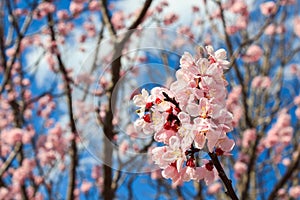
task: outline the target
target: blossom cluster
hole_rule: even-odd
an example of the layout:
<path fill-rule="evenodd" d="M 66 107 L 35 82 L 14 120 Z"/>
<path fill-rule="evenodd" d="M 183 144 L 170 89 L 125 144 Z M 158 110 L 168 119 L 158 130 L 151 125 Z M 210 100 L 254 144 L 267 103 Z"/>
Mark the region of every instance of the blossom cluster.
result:
<path fill-rule="evenodd" d="M 200 152 L 210 152 L 219 155 L 228 154 L 234 146 L 234 141 L 228 138 L 227 133 L 233 129 L 232 123 L 233 117 L 226 107 L 226 101 L 227 92 L 226 87 L 227 83 L 224 78 L 223 69 L 228 69 L 229 63 L 226 59 L 226 52 L 223 48 L 216 51 L 210 46 L 206 46 L 203 55 L 194 57 L 186 51 L 180 60 L 180 68 L 176 73 L 176 81 L 171 84 L 169 89 L 160 87 L 153 88 L 150 93 L 143 89 L 140 94 L 134 96 L 133 100 L 135 105 L 139 107 L 137 111 L 139 118 L 135 121 L 134 125 L 137 131 L 141 131 L 145 134 L 153 134 L 154 140 L 162 144 L 152 150 L 152 160 L 161 168 L 163 177 L 172 179 L 174 185 L 180 185 L 185 181 L 196 180 L 198 181 L 202 179 L 208 184 L 212 183 L 216 178 L 217 172 L 211 160 L 199 160 Z"/>

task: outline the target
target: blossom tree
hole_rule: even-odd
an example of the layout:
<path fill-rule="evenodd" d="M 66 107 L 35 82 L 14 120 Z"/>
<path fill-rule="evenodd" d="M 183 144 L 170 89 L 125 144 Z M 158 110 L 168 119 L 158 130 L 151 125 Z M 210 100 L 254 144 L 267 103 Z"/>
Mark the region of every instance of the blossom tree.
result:
<path fill-rule="evenodd" d="M 133 1 L 81 0 L 60 1 L 56 0 L 2 0 L 0 4 L 0 151 L 0 199 L 178 199 L 300 199 L 300 135 L 299 130 L 300 108 L 299 80 L 300 72 L 300 2 L 293 0 L 263 1 L 225 0 L 178 1 L 158 0 Z"/>

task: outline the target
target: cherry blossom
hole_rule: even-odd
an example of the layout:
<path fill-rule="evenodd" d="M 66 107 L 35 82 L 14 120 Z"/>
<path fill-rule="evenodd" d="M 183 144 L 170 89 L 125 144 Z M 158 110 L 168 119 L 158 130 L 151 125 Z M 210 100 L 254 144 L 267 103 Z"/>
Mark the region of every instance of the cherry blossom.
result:
<path fill-rule="evenodd" d="M 87 193 L 91 188 L 92 187 L 92 183 L 87 181 L 83 181 L 80 189 L 83 193 Z"/>
<path fill-rule="evenodd" d="M 112 23 L 116 30 L 119 30 L 125 28 L 125 15 L 123 11 L 116 11 L 118 12 L 114 12 L 114 13 L 111 20 L 112 20 Z"/>
<path fill-rule="evenodd" d="M 143 89 L 140 94 L 133 96 L 133 103 L 138 107 L 137 112 L 138 118 L 134 124 L 137 131 L 141 131 L 146 134 L 153 134 L 154 139 L 158 142 L 162 142 L 164 146 L 155 147 L 152 151 L 152 159 L 162 170 L 162 177 L 172 179 L 173 185 L 179 185 L 186 181 L 203 179 L 207 184 L 211 184 L 217 177 L 217 172 L 214 166 L 210 160 L 202 160 L 201 162 L 197 156 L 200 152 L 214 152 L 219 156 L 228 155 L 233 148 L 235 143 L 232 139 L 228 138 L 227 133 L 233 129 L 232 122 L 233 117 L 226 107 L 226 82 L 223 77 L 223 69 L 228 69 L 229 61 L 226 60 L 226 52 L 223 48 L 216 51 L 210 46 L 206 46 L 206 51 L 207 57 L 194 57 L 186 51 L 180 59 L 180 68 L 176 73 L 177 80 L 170 85 L 170 89 L 157 87 L 153 88 L 150 93 Z M 201 167 L 198 162 L 202 163 Z"/>
<path fill-rule="evenodd" d="M 247 170 L 247 168 L 248 168 L 246 163 L 239 161 L 235 163 L 234 168 L 235 176 L 238 180 Z"/>
<path fill-rule="evenodd" d="M 244 61 L 245 62 L 249 62 L 249 63 L 253 62 L 257 62 L 261 58 L 263 54 L 263 50 L 257 45 L 253 45 L 249 46 L 245 54 L 245 55 L 242 56 L 242 58 Z"/>
<path fill-rule="evenodd" d="M 210 194 L 214 194 L 220 191 L 222 187 L 221 183 L 220 182 L 216 182 L 212 184 L 208 187 L 207 193 Z"/>
<path fill-rule="evenodd" d="M 276 25 L 272 24 L 271 24 L 267 26 L 264 32 L 266 35 L 274 35 L 276 32 Z"/>
<path fill-rule="evenodd" d="M 268 2 L 263 3 L 260 5 L 260 9 L 262 14 L 267 16 L 275 13 L 277 10 L 276 4 L 272 1 L 268 1 Z"/>
<path fill-rule="evenodd" d="M 300 197 L 300 185 L 296 186 L 294 186 L 289 189 L 289 192 L 290 196 L 296 199 Z"/>
<path fill-rule="evenodd" d="M 244 148 L 248 148 L 249 146 L 252 141 L 255 141 L 256 137 L 256 130 L 254 129 L 248 129 L 244 131 L 243 136 L 242 145 Z"/>
<path fill-rule="evenodd" d="M 165 25 L 170 25 L 176 22 L 178 19 L 179 18 L 177 14 L 173 13 L 168 13 L 170 14 L 166 15 L 163 21 Z"/>
<path fill-rule="evenodd" d="M 226 49 L 220 49 L 214 52 L 214 48 L 213 50 L 212 46 L 207 46 L 206 49 L 207 50 L 209 55 L 210 55 L 210 62 L 215 63 L 216 63 L 221 67 L 224 69 L 228 69 L 228 65 L 231 63 L 225 59 L 227 59 L 227 54 L 225 50 Z"/>
<path fill-rule="evenodd" d="M 270 77 L 264 76 L 256 76 L 252 81 L 251 85 L 253 89 L 258 89 L 258 88 L 262 89 L 266 89 L 270 87 L 271 85 L 271 81 Z"/>

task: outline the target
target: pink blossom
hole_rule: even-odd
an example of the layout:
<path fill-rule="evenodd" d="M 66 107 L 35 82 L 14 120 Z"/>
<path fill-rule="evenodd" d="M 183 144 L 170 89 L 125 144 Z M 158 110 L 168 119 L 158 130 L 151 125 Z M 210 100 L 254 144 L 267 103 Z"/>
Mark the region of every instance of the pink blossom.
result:
<path fill-rule="evenodd" d="M 286 31 L 285 25 L 283 24 L 279 24 L 276 29 L 276 33 L 279 34 L 284 34 Z"/>
<path fill-rule="evenodd" d="M 40 176 L 36 176 L 32 177 L 34 178 L 34 183 L 38 185 L 42 183 L 44 180 L 44 178 Z"/>
<path fill-rule="evenodd" d="M 167 166 L 162 172 L 162 176 L 167 179 L 169 179 L 169 177 L 172 181 L 173 185 L 177 186 L 182 185 L 183 181 L 182 175 L 183 175 L 184 170 L 180 172 L 179 173 L 175 166 L 171 165 Z"/>
<path fill-rule="evenodd" d="M 81 73 L 77 75 L 77 79 L 74 81 L 78 84 L 83 83 L 89 85 L 93 83 L 94 83 L 95 79 L 96 78 L 87 73 Z"/>
<path fill-rule="evenodd" d="M 138 137 L 138 134 L 136 130 L 132 124 L 129 124 L 126 129 L 126 134 L 130 136 L 131 138 L 135 138 Z"/>
<path fill-rule="evenodd" d="M 234 165 L 234 169 L 235 175 L 238 179 L 247 171 L 247 167 L 248 168 L 246 163 L 238 161 L 238 163 L 237 161 Z"/>
<path fill-rule="evenodd" d="M 6 54 L 8 57 L 12 57 L 15 53 L 15 47 L 12 47 L 6 50 Z"/>
<path fill-rule="evenodd" d="M 299 95 L 295 97 L 294 100 L 294 104 L 298 106 L 300 106 L 300 96 Z"/>
<path fill-rule="evenodd" d="M 235 1 L 235 3 L 231 6 L 230 10 L 235 13 L 243 14 L 243 13 L 247 12 L 247 7 L 246 3 L 242 0 L 237 0 L 239 1 Z"/>
<path fill-rule="evenodd" d="M 248 148 L 251 142 L 255 141 L 256 137 L 256 130 L 254 129 L 248 129 L 244 131 L 243 136 L 242 145 L 244 148 Z"/>
<path fill-rule="evenodd" d="M 287 192 L 284 188 L 280 188 L 282 189 L 279 189 L 277 193 L 278 195 L 278 197 L 282 197 L 286 196 Z"/>
<path fill-rule="evenodd" d="M 294 198 L 296 199 L 300 197 L 300 185 L 296 185 L 298 186 L 294 186 L 289 189 L 289 195 Z"/>
<path fill-rule="evenodd" d="M 273 14 L 275 14 L 277 10 L 277 8 L 275 2 L 271 1 L 270 1 L 260 4 L 260 9 L 262 14 L 266 16 Z"/>
<path fill-rule="evenodd" d="M 96 34 L 96 29 L 94 24 L 90 23 L 84 23 L 83 25 L 85 30 L 87 31 L 89 37 L 94 37 Z"/>
<path fill-rule="evenodd" d="M 142 108 L 145 107 L 148 102 L 146 101 L 148 101 L 149 93 L 144 89 L 142 89 L 141 94 L 137 95 L 134 96 L 133 101 L 135 105 Z"/>
<path fill-rule="evenodd" d="M 123 11 L 117 11 L 115 12 L 114 12 L 112 16 L 111 21 L 115 29 L 118 30 L 125 28 L 125 15 Z"/>
<path fill-rule="evenodd" d="M 221 149 L 221 151 L 219 154 L 217 151 L 217 154 L 224 155 L 222 154 L 231 155 L 227 153 L 229 152 L 234 148 L 235 144 L 234 140 L 230 139 L 226 136 L 224 134 L 224 136 L 219 138 L 219 140 L 216 145 L 217 147 Z"/>
<path fill-rule="evenodd" d="M 169 4 L 167 0 L 162 0 L 161 3 L 161 5 L 165 7 L 168 6 L 169 6 Z"/>
<path fill-rule="evenodd" d="M 207 186 L 208 185 L 212 184 L 215 180 L 216 182 L 217 176 L 218 178 L 218 173 L 214 166 L 213 166 L 212 162 L 207 160 L 202 160 L 204 161 L 204 165 L 196 168 L 196 175 L 197 179 L 196 180 L 204 179 L 204 180 Z"/>
<path fill-rule="evenodd" d="M 128 141 L 124 140 L 120 145 L 119 148 L 119 152 L 121 155 L 125 155 L 125 154 L 127 151 L 129 147 L 129 145 Z"/>
<path fill-rule="evenodd" d="M 236 27 L 240 30 L 245 30 L 247 27 L 249 19 L 248 16 L 241 16 L 237 18 L 235 26 L 238 26 Z"/>
<path fill-rule="evenodd" d="M 186 124 L 182 124 L 182 125 L 178 131 L 179 134 L 182 135 L 181 147 L 184 151 L 189 149 L 194 140 L 195 143 L 195 147 L 198 148 L 202 149 L 204 146 L 206 139 L 203 133 L 197 131 L 197 129 L 192 125 L 188 123 L 184 123 Z"/>
<path fill-rule="evenodd" d="M 66 10 L 58 10 L 57 13 L 57 15 L 60 20 L 64 20 L 68 19 L 69 15 L 68 16 L 68 11 Z"/>
<path fill-rule="evenodd" d="M 82 11 L 84 7 L 83 3 L 73 1 L 70 3 L 70 7 L 69 8 L 72 14 L 76 16 L 77 15 L 81 12 L 82 12 Z"/>
<path fill-rule="evenodd" d="M 83 181 L 81 185 L 80 189 L 83 193 L 87 193 L 91 188 L 92 187 L 92 183 L 91 182 Z"/>
<path fill-rule="evenodd" d="M 226 95 L 226 82 L 223 77 L 223 69 L 229 63 L 226 59 L 226 52 L 222 49 L 214 51 L 212 47 L 207 47 L 208 59 L 199 54 L 197 58 L 186 52 L 180 59 L 180 68 L 176 73 L 177 80 L 172 83 L 169 89 L 157 87 L 152 89 L 150 96 L 147 91 L 143 89 L 140 94 L 133 97 L 133 101 L 139 108 L 137 112 L 139 118 L 133 123 L 136 129 L 146 134 L 150 134 L 154 133 L 154 139 L 159 142 L 163 142 L 163 146 L 152 149 L 152 160 L 161 168 L 163 177 L 172 179 L 173 185 L 179 185 L 186 181 L 203 179 L 207 184 L 211 184 L 217 177 L 217 172 L 211 161 L 203 161 L 204 165 L 201 167 L 196 167 L 195 153 L 205 149 L 205 145 L 209 152 L 213 152 L 220 156 L 223 155 L 230 155 L 229 152 L 234 148 L 234 141 L 228 138 L 226 133 L 232 130 L 232 114 L 227 110 L 225 101 Z M 181 31 L 189 31 L 183 27 Z"/>
<path fill-rule="evenodd" d="M 276 26 L 273 24 L 271 24 L 267 26 L 264 32 L 266 35 L 274 35 L 276 32 Z"/>
<path fill-rule="evenodd" d="M 164 18 L 163 23 L 166 25 L 170 25 L 176 22 L 178 19 L 179 18 L 177 14 L 173 13 L 171 13 L 167 14 Z"/>
<path fill-rule="evenodd" d="M 99 1 L 95 0 L 91 0 L 93 1 L 90 1 L 89 6 L 89 10 L 92 11 L 96 11 L 100 10 L 100 5 Z"/>
<path fill-rule="evenodd" d="M 46 16 L 47 14 L 52 13 L 56 10 L 56 9 L 55 5 L 51 2 L 43 2 L 41 3 L 40 3 L 34 13 L 34 17 L 38 19 L 40 19 Z"/>
<path fill-rule="evenodd" d="M 282 164 L 285 166 L 289 166 L 291 162 L 292 161 L 288 158 L 284 158 L 283 160 L 282 158 Z"/>
<path fill-rule="evenodd" d="M 18 142 L 21 142 L 22 140 L 22 136 L 24 131 L 22 129 L 16 128 L 14 128 L 10 130 L 4 130 L 1 135 L 2 135 L 4 142 L 5 142 L 10 145 L 14 145 Z"/>
<path fill-rule="evenodd" d="M 159 131 L 154 134 L 154 139 L 159 142 L 163 142 L 163 143 L 167 144 L 169 143 L 169 139 L 173 136 L 176 136 L 176 132 L 173 130 L 167 130 L 163 129 Z"/>
<path fill-rule="evenodd" d="M 134 127 L 135 127 L 137 131 L 141 131 L 146 134 L 153 134 L 154 130 L 154 126 L 150 123 L 151 121 L 151 116 L 149 114 L 145 114 L 147 115 L 144 115 L 142 119 L 139 119 L 134 122 Z"/>
<path fill-rule="evenodd" d="M 221 13 L 220 9 L 215 9 L 212 13 L 210 17 L 210 19 L 220 19 L 221 15 Z"/>
<path fill-rule="evenodd" d="M 200 10 L 198 6 L 192 6 L 192 12 L 197 13 L 195 12 L 199 12 L 199 10 Z"/>
<path fill-rule="evenodd" d="M 272 82 L 271 81 L 270 77 L 264 76 L 256 76 L 252 81 L 252 85 L 251 83 L 252 88 L 256 89 L 259 88 L 265 89 L 270 87 Z"/>
<path fill-rule="evenodd" d="M 35 167 L 35 162 L 26 158 L 26 159 L 23 160 L 21 167 L 17 168 L 14 172 L 13 174 L 13 178 L 14 184 L 15 184 L 19 185 L 24 184 L 25 179 L 31 176 L 33 168 Z"/>
<path fill-rule="evenodd" d="M 32 198 L 34 194 L 34 188 L 32 186 L 28 186 L 26 189 L 26 192 L 29 198 L 32 199 Z"/>
<path fill-rule="evenodd" d="M 300 36 L 300 16 L 298 16 L 294 18 L 294 32 L 299 38 Z"/>
<path fill-rule="evenodd" d="M 8 194 L 9 196 L 9 190 L 7 188 L 3 187 L 1 187 L 0 190 L 0 199 L 5 199 L 9 197 Z"/>
<path fill-rule="evenodd" d="M 162 155 L 162 159 L 169 163 L 170 164 L 176 162 L 177 162 L 177 164 L 176 166 L 178 171 L 180 171 L 182 167 L 183 161 L 185 160 L 185 156 L 183 151 L 182 153 L 181 147 L 180 138 L 176 136 L 172 136 L 169 140 L 169 146 L 167 147 L 166 152 Z"/>
<path fill-rule="evenodd" d="M 26 78 L 22 79 L 22 85 L 25 86 L 29 86 L 30 84 L 30 80 Z"/>
<path fill-rule="evenodd" d="M 23 14 L 23 16 L 28 14 L 28 10 L 26 9 L 16 8 L 13 12 L 14 15 L 18 17 L 21 17 Z"/>
<path fill-rule="evenodd" d="M 152 150 L 152 160 L 155 161 L 153 162 L 159 166 L 159 167 L 164 169 L 165 168 L 170 164 L 169 161 L 166 160 L 162 158 L 162 154 L 163 156 L 167 151 L 167 147 L 165 146 L 161 147 L 156 147 L 153 149 Z"/>
<path fill-rule="evenodd" d="M 219 182 L 218 182 L 211 184 L 208 188 L 207 193 L 210 194 L 214 194 L 218 193 L 221 189 L 222 188 L 222 184 Z"/>
<path fill-rule="evenodd" d="M 177 30 L 178 33 L 182 34 L 186 37 L 187 37 L 191 40 L 195 39 L 194 38 L 194 35 L 190 27 L 188 26 L 180 26 Z M 181 37 L 179 38 L 183 40 L 183 38 Z"/>
<path fill-rule="evenodd" d="M 99 179 L 97 178 L 101 177 L 101 166 L 97 165 L 93 167 L 92 170 L 91 177 L 95 179 Z"/>
<path fill-rule="evenodd" d="M 218 64 L 218 65 L 224 69 L 228 69 L 229 67 L 230 62 L 226 60 L 227 58 L 227 54 L 225 50 L 226 49 L 219 49 L 216 51 L 215 52 L 213 48 L 211 47 L 213 46 L 206 46 L 206 49 L 207 51 L 210 56 L 210 62 L 214 62 Z"/>
<path fill-rule="evenodd" d="M 29 119 L 32 118 L 32 110 L 30 109 L 26 109 L 24 112 L 24 117 L 25 119 Z"/>
<path fill-rule="evenodd" d="M 35 134 L 34 130 L 30 130 L 32 131 L 27 131 L 23 133 L 22 140 L 23 143 L 26 144 L 30 143 L 32 138 Z"/>
<path fill-rule="evenodd" d="M 230 26 L 226 26 L 226 33 L 230 35 L 233 35 L 239 31 L 239 29 L 236 25 L 232 25 Z"/>
<path fill-rule="evenodd" d="M 233 114 L 233 127 L 237 126 L 240 119 L 242 117 L 243 111 L 240 101 L 241 90 L 241 86 L 237 85 L 239 86 L 234 87 L 230 93 L 229 92 L 228 98 L 226 102 L 226 106 L 229 111 Z"/>
<path fill-rule="evenodd" d="M 73 191 L 73 193 L 75 200 L 77 200 L 78 196 L 79 198 L 80 192 L 79 188 L 75 188 Z"/>
<path fill-rule="evenodd" d="M 275 146 L 277 144 L 288 145 L 292 138 L 293 134 L 293 129 L 291 125 L 290 126 L 291 117 L 287 112 L 285 109 L 280 112 L 276 122 L 268 132 L 266 137 L 264 141 L 265 146 L 268 148 Z"/>
<path fill-rule="evenodd" d="M 157 5 L 155 8 L 155 9 L 157 13 L 161 13 L 163 11 L 163 7 L 161 5 Z"/>
<path fill-rule="evenodd" d="M 252 45 L 250 46 L 249 46 L 245 54 L 245 55 L 242 56 L 243 61 L 245 62 L 249 62 L 249 63 L 253 62 L 257 62 L 261 58 L 263 54 L 263 50 L 257 45 Z"/>
<path fill-rule="evenodd" d="M 74 24 L 70 22 L 67 23 L 63 22 L 59 22 L 57 26 L 59 34 L 65 36 L 69 34 L 73 29 L 74 28 Z"/>

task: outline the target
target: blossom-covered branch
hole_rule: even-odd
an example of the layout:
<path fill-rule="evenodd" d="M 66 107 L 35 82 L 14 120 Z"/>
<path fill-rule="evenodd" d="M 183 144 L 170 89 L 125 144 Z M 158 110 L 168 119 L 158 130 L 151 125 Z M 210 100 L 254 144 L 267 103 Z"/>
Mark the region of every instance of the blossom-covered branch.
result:
<path fill-rule="evenodd" d="M 147 134 L 153 134 L 154 139 L 158 142 L 162 142 L 164 146 L 155 147 L 152 151 L 152 159 L 162 170 L 163 177 L 172 179 L 174 185 L 180 185 L 185 181 L 195 180 L 196 181 L 204 180 L 207 184 L 211 184 L 216 178 L 218 174 L 224 182 L 228 190 L 227 194 L 233 199 L 238 199 L 233 189 L 231 184 L 218 160 L 217 155 L 221 156 L 230 152 L 234 146 L 234 141 L 228 138 L 226 133 L 232 130 L 232 114 L 226 109 L 226 81 L 223 77 L 223 70 L 228 68 L 229 63 L 226 59 L 226 53 L 224 49 L 215 50 L 210 46 L 206 46 L 206 57 L 193 58 L 187 51 L 181 58 L 180 63 L 180 68 L 176 73 L 177 80 L 171 84 L 170 89 L 158 87 L 153 88 L 150 95 L 144 88 L 141 93 L 133 98 L 134 104 L 140 108 L 136 111 L 140 118 L 135 121 L 136 129 Z M 198 156 L 199 152 L 207 152 L 212 160 L 201 160 Z"/>

